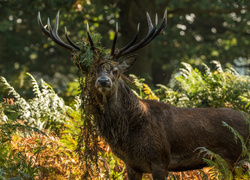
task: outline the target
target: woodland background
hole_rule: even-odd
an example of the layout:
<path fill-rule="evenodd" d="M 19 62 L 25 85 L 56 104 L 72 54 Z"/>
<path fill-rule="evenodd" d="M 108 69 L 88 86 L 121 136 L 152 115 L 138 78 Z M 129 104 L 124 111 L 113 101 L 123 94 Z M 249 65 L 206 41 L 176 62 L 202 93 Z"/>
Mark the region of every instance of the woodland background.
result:
<path fill-rule="evenodd" d="M 70 34 L 71 39 L 75 42 L 79 42 L 84 37 L 86 37 L 86 23 L 89 22 L 92 32 L 99 32 L 103 37 L 102 42 L 104 47 L 110 48 L 112 43 L 111 39 L 114 37 L 115 23 L 118 22 L 119 26 L 118 48 L 125 46 L 132 38 L 136 31 L 137 23 L 141 23 L 140 34 L 139 38 L 144 38 L 147 32 L 146 13 L 148 11 L 153 20 L 156 12 L 160 21 L 166 8 L 168 10 L 167 25 L 165 29 L 165 35 L 160 36 L 147 46 L 138 51 L 139 58 L 133 69 L 129 72 L 141 77 L 146 78 L 146 82 L 153 86 L 159 83 L 164 84 L 168 83 L 172 74 L 178 70 L 182 62 L 187 62 L 199 67 L 202 62 L 207 63 L 213 60 L 217 60 L 227 67 L 239 67 L 242 74 L 247 74 L 250 66 L 249 58 L 250 12 L 250 2 L 246 0 L 205 0 L 201 1 L 189 0 L 108 0 L 104 1 L 90 0 L 0 0 L 0 35 L 1 39 L 0 44 L 0 74 L 11 81 L 15 81 L 17 88 L 24 86 L 24 73 L 29 71 L 32 75 L 41 77 L 49 82 L 60 91 L 65 92 L 68 83 L 72 81 L 78 76 L 77 71 L 70 59 L 72 55 L 60 47 L 56 46 L 53 42 L 43 35 L 37 24 L 37 14 L 39 10 L 43 21 L 45 25 L 48 17 L 53 22 L 58 10 L 60 10 L 60 16 L 59 35 L 64 41 L 64 26 L 66 26 Z"/>
<path fill-rule="evenodd" d="M 83 120 L 80 110 L 78 83 L 79 72 L 70 59 L 70 54 L 43 35 L 37 24 L 37 14 L 40 10 L 43 23 L 46 24 L 48 16 L 52 22 L 60 9 L 59 36 L 64 40 L 64 26 L 66 26 L 72 40 L 78 42 L 87 37 L 86 32 L 86 23 L 89 22 L 91 32 L 102 34 L 102 45 L 107 48 L 111 47 L 116 21 L 119 25 L 118 49 L 125 46 L 133 37 L 139 22 L 141 27 L 139 38 L 143 38 L 147 34 L 146 11 L 150 14 L 153 21 L 156 12 L 160 21 L 166 8 L 168 10 L 167 25 L 164 35 L 159 36 L 147 46 L 138 51 L 139 57 L 134 68 L 128 74 L 133 77 L 136 85 L 133 90 L 142 99 L 153 99 L 181 107 L 224 107 L 236 109 L 250 113 L 250 80 L 249 75 L 250 61 L 249 57 L 250 27 L 250 2 L 246 0 L 205 0 L 201 1 L 189 0 L 109 0 L 105 1 L 89 0 L 0 0 L 0 134 L 0 179 L 79 179 L 85 176 L 86 165 L 76 151 Z M 122 179 L 126 178 L 126 171 L 123 163 L 113 155 L 108 146 L 100 140 L 99 167 L 92 165 L 95 173 L 91 174 L 92 179 Z M 170 173 L 172 179 L 232 179 L 232 174 L 221 159 L 217 156 L 217 161 L 205 160 L 211 166 L 208 170 L 179 173 Z M 240 134 L 232 130 L 236 138 L 242 144 L 243 152 L 250 157 L 248 141 L 244 142 L 240 139 Z M 244 173 L 241 168 L 236 167 L 238 179 L 250 178 L 249 173 Z M 144 179 L 151 179 L 146 174 Z M 208 154 L 215 156 L 207 150 Z"/>

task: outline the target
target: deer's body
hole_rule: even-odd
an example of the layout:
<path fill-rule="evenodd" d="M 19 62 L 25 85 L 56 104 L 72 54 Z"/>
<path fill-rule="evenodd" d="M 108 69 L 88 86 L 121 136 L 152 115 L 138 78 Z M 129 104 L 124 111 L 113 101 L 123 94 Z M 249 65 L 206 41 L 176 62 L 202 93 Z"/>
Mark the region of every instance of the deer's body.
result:
<path fill-rule="evenodd" d="M 197 148 L 204 147 L 211 151 L 218 154 L 227 161 L 232 168 L 241 156 L 241 142 L 235 143 L 233 134 L 226 127 L 222 126 L 222 121 L 224 121 L 236 130 L 246 139 L 249 132 L 249 127 L 245 124 L 242 114 L 238 111 L 222 108 L 215 109 L 203 108 L 180 108 L 159 102 L 139 99 L 123 81 L 125 78 L 123 73 L 131 68 L 136 60 L 136 55 L 129 56 L 118 62 L 120 57 L 127 55 L 143 47 L 152 41 L 157 35 L 161 33 L 165 25 L 165 14 L 161 24 L 157 28 L 158 18 L 156 15 L 155 26 L 147 13 L 147 18 L 149 31 L 146 37 L 136 44 L 135 43 L 138 36 L 139 28 L 133 40 L 124 47 L 119 50 L 115 50 L 115 46 L 118 32 L 116 31 L 114 40 L 110 55 L 99 53 L 94 44 L 87 25 L 87 30 L 89 42 L 94 55 L 94 61 L 90 66 L 81 62 L 81 56 L 85 51 L 79 46 L 73 43 L 69 38 L 66 31 L 67 44 L 60 39 L 57 32 L 59 21 L 59 12 L 56 17 L 54 28 L 51 27 L 48 18 L 48 29 L 41 23 L 40 13 L 38 13 L 38 21 L 42 31 L 56 43 L 73 53 L 73 57 L 78 57 L 76 63 L 79 68 L 84 70 L 87 75 L 86 83 L 90 81 L 89 94 L 95 105 L 96 118 L 95 122 L 101 135 L 109 144 L 114 153 L 126 163 L 128 175 L 129 179 L 142 179 L 142 173 L 152 173 L 154 179 L 160 180 L 164 180 L 167 176 L 168 171 L 180 171 L 196 169 L 206 166 Z"/>
<path fill-rule="evenodd" d="M 149 100 L 142 100 L 138 98 L 122 80 L 120 80 L 116 95 L 108 97 L 103 105 L 104 111 L 98 107 L 99 117 L 96 122 L 100 132 L 101 136 L 105 138 L 114 153 L 125 162 L 128 168 L 131 172 L 131 177 L 141 177 L 141 173 L 153 173 L 154 179 L 164 179 L 168 171 L 182 171 L 202 168 L 207 165 L 202 159 L 204 154 L 199 155 L 198 147 L 204 147 L 220 155 L 233 167 L 242 152 L 240 141 L 236 145 L 232 132 L 226 127 L 222 127 L 222 120 L 234 128 L 246 139 L 249 132 L 241 113 L 234 110 L 223 108 L 179 108 L 167 104 Z"/>

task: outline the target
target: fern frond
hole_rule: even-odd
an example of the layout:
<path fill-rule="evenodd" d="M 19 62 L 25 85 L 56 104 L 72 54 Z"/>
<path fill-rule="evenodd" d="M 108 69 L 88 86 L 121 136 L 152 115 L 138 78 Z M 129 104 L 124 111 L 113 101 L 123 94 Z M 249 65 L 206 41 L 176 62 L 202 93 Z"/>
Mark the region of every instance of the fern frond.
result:
<path fill-rule="evenodd" d="M 242 101 L 246 103 L 245 108 L 250 108 L 250 98 L 245 97 L 243 96 L 239 96 L 239 97 Z"/>
<path fill-rule="evenodd" d="M 144 78 L 140 78 L 140 79 L 134 75 L 132 74 L 130 74 L 129 77 L 130 77 L 134 80 L 133 81 L 138 89 L 142 89 L 143 87 L 143 82 L 146 80 Z"/>
<path fill-rule="evenodd" d="M 202 63 L 202 66 L 204 66 L 206 75 L 209 77 L 212 77 L 211 69 L 204 63 Z"/>
<path fill-rule="evenodd" d="M 42 79 L 41 80 L 41 87 L 42 89 L 46 89 L 50 92 L 54 94 L 55 94 L 55 92 L 51 86 Z"/>
<path fill-rule="evenodd" d="M 80 95 L 76 96 L 74 102 L 75 100 L 75 104 L 74 105 L 75 109 L 80 109 L 82 102 L 80 96 L 78 96 Z"/>
<path fill-rule="evenodd" d="M 239 133 L 238 131 L 237 131 L 225 122 L 224 121 L 222 122 L 223 126 L 227 127 L 234 135 L 235 141 L 237 144 L 237 139 L 239 139 L 241 143 L 242 147 L 242 154 L 243 156 L 247 154 L 249 156 L 250 156 L 250 152 L 248 152 L 248 148 L 246 147 L 246 143 L 244 139 Z"/>
<path fill-rule="evenodd" d="M 216 68 L 219 73 L 222 73 L 223 71 L 222 67 L 219 61 L 216 61 L 214 60 L 210 62 L 213 64 L 215 64 Z"/>
<path fill-rule="evenodd" d="M 209 159 L 203 158 L 203 160 L 208 166 L 212 168 L 216 166 L 216 164 L 213 160 Z"/>
<path fill-rule="evenodd" d="M 27 72 L 26 74 L 31 78 L 31 82 L 33 87 L 33 91 L 37 98 L 38 96 L 38 98 L 41 97 L 41 92 L 39 88 L 39 86 L 37 82 L 33 76 L 29 73 Z"/>
<path fill-rule="evenodd" d="M 219 179 L 225 179 L 232 180 L 233 178 L 232 172 L 231 172 L 227 163 L 222 157 L 209 150 L 204 147 L 201 147 L 196 149 L 196 150 L 200 150 L 200 155 L 201 153 L 205 153 L 205 155 L 204 156 L 208 155 L 209 159 L 205 158 L 202 159 L 207 163 L 207 165 L 211 167 L 212 169 L 211 175 L 213 178 L 220 177 Z M 224 178 L 221 177 L 223 176 Z"/>
<path fill-rule="evenodd" d="M 1 76 L 1 80 L 9 91 L 8 95 L 12 94 L 16 99 L 19 99 L 20 97 L 20 95 L 15 91 L 14 87 L 11 86 L 4 77 Z"/>
<path fill-rule="evenodd" d="M 231 68 L 228 69 L 231 73 L 232 74 L 236 75 L 237 77 L 239 74 L 235 69 L 231 67 Z"/>
<path fill-rule="evenodd" d="M 194 69 L 193 68 L 190 64 L 184 62 L 181 63 L 189 73 L 190 72 Z"/>
<path fill-rule="evenodd" d="M 30 106 L 28 102 L 23 98 L 15 91 L 14 87 L 11 86 L 4 77 L 1 77 L 1 79 L 2 81 L 9 91 L 10 92 L 8 93 L 13 95 L 15 99 L 15 102 L 20 108 L 21 109 L 26 113 L 20 113 L 20 117 L 24 119 L 28 118 L 30 115 L 30 111 L 29 113 Z"/>

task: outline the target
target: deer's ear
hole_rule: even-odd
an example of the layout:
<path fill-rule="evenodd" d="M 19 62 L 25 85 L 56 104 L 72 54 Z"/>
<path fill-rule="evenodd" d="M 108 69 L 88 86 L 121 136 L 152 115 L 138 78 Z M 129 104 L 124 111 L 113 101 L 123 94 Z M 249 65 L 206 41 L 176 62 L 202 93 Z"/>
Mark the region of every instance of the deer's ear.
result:
<path fill-rule="evenodd" d="M 119 68 L 120 68 L 122 72 L 129 71 L 127 70 L 131 69 L 134 64 L 136 60 L 138 55 L 132 55 L 130 56 L 129 56 L 122 60 L 119 64 Z"/>

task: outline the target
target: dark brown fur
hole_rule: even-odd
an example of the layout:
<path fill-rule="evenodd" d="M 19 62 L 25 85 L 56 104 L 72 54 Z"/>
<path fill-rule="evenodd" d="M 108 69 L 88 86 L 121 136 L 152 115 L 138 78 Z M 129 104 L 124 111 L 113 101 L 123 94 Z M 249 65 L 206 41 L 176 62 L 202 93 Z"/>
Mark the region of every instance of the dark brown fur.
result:
<path fill-rule="evenodd" d="M 240 141 L 236 145 L 233 135 L 228 128 L 222 126 L 222 121 L 226 122 L 241 134 L 245 139 L 248 136 L 249 130 L 243 119 L 241 112 L 224 108 L 211 109 L 213 108 L 180 108 L 156 101 L 139 99 L 123 81 L 119 74 L 115 77 L 112 73 L 112 67 L 109 71 L 102 69 L 97 73 L 96 80 L 101 76 L 105 76 L 112 81 L 112 85 L 106 92 L 98 91 L 98 87 L 93 85 L 91 96 L 94 100 L 100 103 L 96 108 L 98 115 L 96 122 L 100 134 L 109 144 L 114 153 L 126 163 L 128 172 L 129 179 L 141 179 L 143 173 L 152 173 L 154 178 L 159 180 L 167 177 L 168 171 L 182 171 L 202 168 L 206 166 L 197 148 L 204 147 L 218 154 L 227 161 L 231 168 L 240 156 L 242 151 Z M 123 69 L 121 64 L 116 66 Z"/>
<path fill-rule="evenodd" d="M 72 42 L 66 34 L 68 45 L 58 37 L 57 32 L 59 21 L 59 13 L 58 11 L 53 29 L 48 22 L 48 29 L 43 24 L 41 20 L 40 13 L 38 13 L 38 23 L 44 33 L 59 45 L 72 52 L 74 60 L 81 71 L 87 73 L 87 81 L 88 91 L 91 97 L 90 102 L 95 108 L 91 110 L 96 116 L 95 122 L 101 136 L 106 139 L 115 154 L 126 163 L 129 179 L 142 179 L 142 173 L 152 173 L 154 179 L 162 180 L 166 178 L 168 171 L 181 171 L 201 168 L 206 166 L 196 149 L 200 147 L 204 147 L 218 154 L 227 161 L 232 168 L 241 154 L 241 143 L 236 144 L 233 135 L 227 128 L 222 126 L 222 121 L 226 122 L 236 130 L 246 139 L 249 133 L 249 127 L 245 124 L 242 114 L 238 111 L 222 108 L 215 109 L 203 108 L 180 108 L 154 101 L 144 100 L 138 99 L 128 86 L 121 79 L 123 72 L 131 68 L 136 59 L 135 55 L 126 58 L 118 64 L 118 59 L 123 56 L 127 55 L 145 46 L 157 36 L 162 33 L 166 23 L 166 11 L 163 17 L 162 23 L 158 27 L 153 25 L 149 16 L 147 13 L 147 19 L 149 31 L 146 37 L 136 44 L 134 44 L 138 36 L 139 27 L 131 43 L 116 51 L 115 46 L 118 32 L 116 32 L 111 51 L 111 55 L 105 54 L 100 55 L 95 47 L 88 28 L 87 29 L 88 39 L 92 50 L 94 54 L 94 61 L 92 69 L 88 64 L 81 63 L 82 53 L 87 50 L 85 46 L 80 47 Z M 156 17 L 155 23 L 159 22 Z"/>

